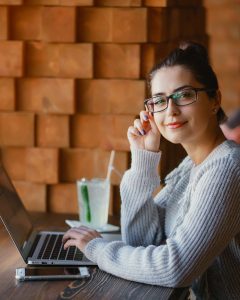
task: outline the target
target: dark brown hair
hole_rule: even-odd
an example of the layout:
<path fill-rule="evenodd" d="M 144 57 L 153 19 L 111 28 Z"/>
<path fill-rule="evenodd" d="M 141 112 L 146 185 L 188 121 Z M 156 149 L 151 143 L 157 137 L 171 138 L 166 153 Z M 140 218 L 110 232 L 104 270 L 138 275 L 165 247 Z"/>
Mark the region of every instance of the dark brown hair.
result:
<path fill-rule="evenodd" d="M 179 65 L 183 66 L 192 72 L 198 82 L 202 84 L 205 88 L 210 89 L 207 93 L 210 98 L 214 98 L 217 96 L 217 92 L 219 88 L 217 77 L 210 64 L 208 54 L 206 48 L 202 45 L 195 42 L 183 42 L 160 62 L 155 65 L 150 72 L 148 76 L 148 83 L 151 88 L 151 82 L 154 76 L 158 70 L 164 67 L 170 67 L 174 66 Z M 227 118 L 222 108 L 219 108 L 217 115 L 217 119 L 220 124 Z"/>

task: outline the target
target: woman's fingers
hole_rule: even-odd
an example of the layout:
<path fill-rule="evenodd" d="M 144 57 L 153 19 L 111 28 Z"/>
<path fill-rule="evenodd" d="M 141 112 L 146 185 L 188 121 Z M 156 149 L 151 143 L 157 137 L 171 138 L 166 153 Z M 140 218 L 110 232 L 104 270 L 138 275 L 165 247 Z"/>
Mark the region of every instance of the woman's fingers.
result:
<path fill-rule="evenodd" d="M 141 111 L 139 116 L 140 116 L 139 120 L 138 118 L 134 120 L 134 124 L 128 128 L 128 137 L 137 137 L 146 135 L 150 130 L 154 133 L 154 134 L 159 135 L 159 131 L 155 122 L 154 119 L 153 115 L 147 111 Z"/>
<path fill-rule="evenodd" d="M 66 249 L 70 246 L 76 246 L 81 250 L 83 250 L 87 243 L 93 239 L 101 236 L 98 232 L 89 228 L 82 226 L 81 226 L 77 228 L 72 228 L 69 230 L 64 234 L 62 242 L 64 243 L 64 249 Z"/>
<path fill-rule="evenodd" d="M 151 114 L 147 111 L 141 111 L 140 114 L 140 120 L 142 124 L 143 129 L 147 132 L 150 130 L 151 130 L 151 122 L 150 124 Z"/>
<path fill-rule="evenodd" d="M 128 129 L 128 132 L 127 133 L 129 137 L 132 136 L 138 137 L 142 135 L 136 127 L 132 126 L 131 125 Z"/>
<path fill-rule="evenodd" d="M 146 133 L 145 128 L 144 130 L 143 124 L 140 119 L 135 119 L 134 122 L 134 127 L 138 130 L 141 135 L 145 135 Z"/>
<path fill-rule="evenodd" d="M 88 228 L 84 226 L 79 226 L 81 227 L 74 227 L 70 229 L 64 234 L 63 239 L 63 244 L 66 240 L 71 239 L 76 239 L 81 235 L 85 235 L 94 236 L 99 233 L 98 232 L 89 228 Z"/>
<path fill-rule="evenodd" d="M 131 146 L 141 149 L 143 149 L 151 151 L 156 152 L 159 150 L 160 138 L 160 133 L 156 124 L 153 116 L 150 112 L 146 111 L 141 111 L 139 117 L 140 118 L 135 119 L 133 125 L 128 128 L 127 136 Z"/>
<path fill-rule="evenodd" d="M 151 128 L 154 133 L 155 134 L 160 135 L 159 129 L 158 128 L 155 122 L 154 116 L 150 113 L 149 114 L 149 121 Z"/>
<path fill-rule="evenodd" d="M 64 244 L 67 240 L 72 239 L 76 239 L 78 237 L 78 233 L 73 229 L 75 228 L 73 228 L 69 230 L 64 234 L 62 241 Z"/>
<path fill-rule="evenodd" d="M 141 111 L 139 115 L 140 117 L 140 119 L 142 123 L 147 122 L 149 122 L 149 112 L 145 111 Z"/>
<path fill-rule="evenodd" d="M 68 247 L 72 246 L 74 246 L 78 247 L 78 243 L 76 239 L 71 239 L 67 240 L 64 244 L 64 247 L 65 251 Z"/>
<path fill-rule="evenodd" d="M 145 132 L 149 132 L 147 131 L 152 130 L 153 133 L 158 134 L 159 132 L 159 131 L 156 124 L 154 119 L 153 114 L 147 111 L 141 111 L 140 114 L 140 125 L 138 122 L 138 126 L 144 130 Z"/>

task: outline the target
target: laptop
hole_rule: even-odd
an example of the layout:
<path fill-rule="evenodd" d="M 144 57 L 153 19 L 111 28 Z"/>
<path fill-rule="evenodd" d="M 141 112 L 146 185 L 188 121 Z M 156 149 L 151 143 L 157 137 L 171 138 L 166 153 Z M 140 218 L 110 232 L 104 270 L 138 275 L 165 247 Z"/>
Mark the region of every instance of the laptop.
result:
<path fill-rule="evenodd" d="M 33 225 L 28 214 L 9 177 L 4 167 L 0 163 L 0 214 L 2 221 L 6 228 L 10 236 L 26 264 L 37 265 L 97 265 L 86 258 L 84 254 L 77 248 L 72 246 L 65 250 L 63 249 L 62 238 L 65 232 L 49 231 L 38 231 Z M 106 233 L 101 235 L 108 241 L 121 240 L 121 233 Z"/>

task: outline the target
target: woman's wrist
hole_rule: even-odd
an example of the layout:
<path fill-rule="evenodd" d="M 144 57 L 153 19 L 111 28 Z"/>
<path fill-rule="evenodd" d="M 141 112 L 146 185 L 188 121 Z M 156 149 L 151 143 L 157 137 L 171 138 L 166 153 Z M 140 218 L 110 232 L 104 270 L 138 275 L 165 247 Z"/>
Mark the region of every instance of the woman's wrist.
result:
<path fill-rule="evenodd" d="M 153 174 L 153 173 L 158 176 L 158 168 L 161 155 L 161 151 L 156 152 L 150 151 L 143 149 L 142 149 L 131 147 L 132 162 L 131 163 L 131 170 L 132 170 L 143 173 L 149 174 Z"/>

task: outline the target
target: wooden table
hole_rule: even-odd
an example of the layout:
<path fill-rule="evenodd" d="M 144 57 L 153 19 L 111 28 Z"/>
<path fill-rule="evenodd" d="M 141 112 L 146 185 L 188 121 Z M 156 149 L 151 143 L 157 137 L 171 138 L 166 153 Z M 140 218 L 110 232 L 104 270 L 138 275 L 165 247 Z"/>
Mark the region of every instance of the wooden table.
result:
<path fill-rule="evenodd" d="M 22 300 L 35 299 L 39 300 L 54 299 L 80 299 L 85 300 L 89 299 L 98 300 L 120 300 L 131 299 L 135 300 L 142 299 L 152 300 L 161 299 L 177 299 L 175 300 L 185 299 L 187 293 L 187 289 L 174 289 L 150 285 L 142 284 L 125 280 L 118 278 L 100 270 L 96 267 L 89 267 L 91 278 L 74 281 L 48 281 L 26 282 L 18 282 L 15 278 L 15 268 L 26 266 L 12 242 L 2 223 L 0 223 L 0 299 L 13 299 Z M 68 228 L 63 221 L 66 219 L 76 219 L 76 216 L 64 214 L 36 213 L 31 215 L 32 220 L 37 227 L 64 230 Z M 113 224 L 114 222 L 117 226 L 117 221 L 111 220 Z"/>

